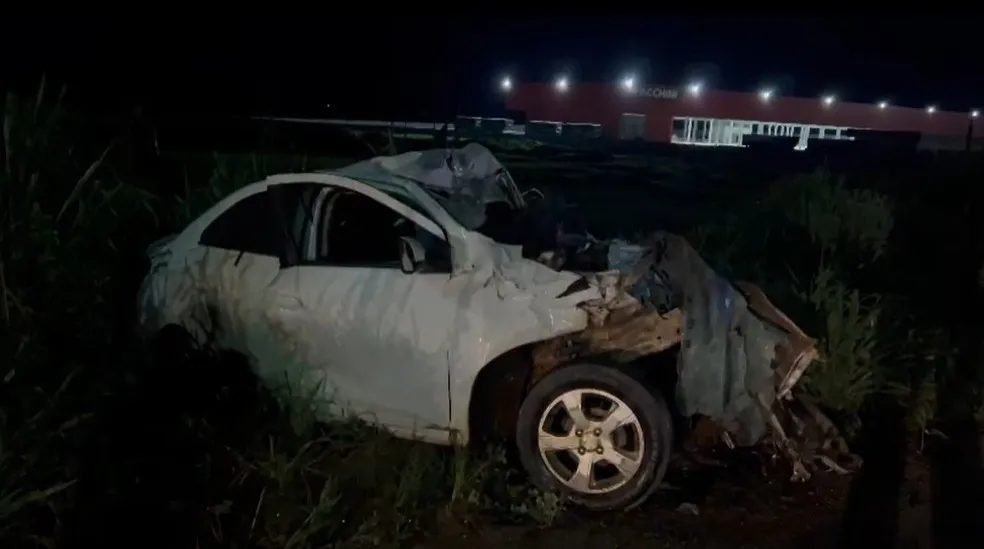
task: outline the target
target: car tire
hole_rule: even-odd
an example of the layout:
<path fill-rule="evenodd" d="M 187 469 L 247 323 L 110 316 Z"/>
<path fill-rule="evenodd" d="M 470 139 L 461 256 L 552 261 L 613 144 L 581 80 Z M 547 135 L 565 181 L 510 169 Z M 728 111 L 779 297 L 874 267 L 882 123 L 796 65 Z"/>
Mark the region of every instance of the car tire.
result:
<path fill-rule="evenodd" d="M 559 493 L 575 504 L 589 510 L 600 511 L 631 508 L 643 502 L 658 486 L 665 474 L 672 453 L 673 427 L 671 414 L 662 395 L 649 389 L 631 375 L 613 367 L 582 363 L 564 367 L 553 372 L 535 384 L 521 405 L 516 432 L 519 457 L 533 484 L 542 490 Z M 611 406 L 607 408 L 601 404 L 607 400 Z"/>

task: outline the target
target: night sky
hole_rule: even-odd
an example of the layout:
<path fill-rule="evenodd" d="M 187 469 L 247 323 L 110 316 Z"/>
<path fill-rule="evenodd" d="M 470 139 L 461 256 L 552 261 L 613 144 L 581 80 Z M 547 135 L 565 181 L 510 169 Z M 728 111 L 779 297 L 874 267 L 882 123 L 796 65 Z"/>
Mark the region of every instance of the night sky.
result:
<path fill-rule="evenodd" d="M 139 105 L 152 112 L 221 113 L 428 120 L 461 114 L 492 115 L 503 113 L 496 82 L 506 73 L 516 81 L 548 81 L 563 69 L 576 81 L 616 80 L 629 69 L 649 84 L 678 85 L 697 75 L 712 87 L 743 91 L 767 84 L 788 95 L 813 96 L 833 91 L 841 100 L 871 102 L 887 97 L 894 104 L 921 107 L 933 102 L 943 111 L 984 107 L 984 59 L 980 47 L 984 18 L 798 18 L 562 17 L 516 18 L 423 16 L 398 18 L 332 17 L 329 10 L 313 10 L 303 15 L 216 19 L 145 15 L 135 24 L 124 18 L 22 18 L 6 16 L 0 22 L 0 35 L 6 55 L 0 77 L 0 88 L 30 90 L 44 71 L 52 82 L 68 84 L 71 100 L 87 108 L 113 111 Z"/>

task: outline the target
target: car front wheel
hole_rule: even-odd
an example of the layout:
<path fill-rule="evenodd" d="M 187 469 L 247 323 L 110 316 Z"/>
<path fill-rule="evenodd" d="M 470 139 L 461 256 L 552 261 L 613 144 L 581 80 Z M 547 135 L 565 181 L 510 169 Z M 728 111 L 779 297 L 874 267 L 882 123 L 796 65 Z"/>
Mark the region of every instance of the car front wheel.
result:
<path fill-rule="evenodd" d="M 520 458 L 533 483 L 542 490 L 559 492 L 576 504 L 592 510 L 608 510 L 634 507 L 646 499 L 658 485 L 665 474 L 672 448 L 672 419 L 664 399 L 628 374 L 610 367 L 591 364 L 575 364 L 555 371 L 537 383 L 523 402 L 518 417 L 517 442 Z"/>

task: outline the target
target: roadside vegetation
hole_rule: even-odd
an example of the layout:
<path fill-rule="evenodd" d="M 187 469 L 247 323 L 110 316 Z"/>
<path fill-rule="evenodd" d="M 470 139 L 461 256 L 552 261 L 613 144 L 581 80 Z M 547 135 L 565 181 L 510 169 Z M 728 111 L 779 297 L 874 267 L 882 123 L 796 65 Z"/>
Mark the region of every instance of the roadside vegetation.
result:
<path fill-rule="evenodd" d="M 91 139 L 63 108 L 61 98 L 42 86 L 37 96 L 4 98 L 0 158 L 0 433 L 0 547 L 79 546 L 138 536 L 169 547 L 273 547 L 377 546 L 398 543 L 441 525 L 463 526 L 482 517 L 549 527 L 565 510 L 558 497 L 531 489 L 510 465 L 505 447 L 455 451 L 401 441 L 356 421 L 321 424 L 314 419 L 314 403 L 305 395 L 275 396 L 264 390 L 241 358 L 198 347 L 172 334 L 145 345 L 134 338 L 135 293 L 146 268 L 143 252 L 152 241 L 176 230 L 234 188 L 279 171 L 332 167 L 332 159 L 216 155 L 187 162 L 167 174 L 184 176 L 164 184 L 137 161 L 124 132 L 113 139 Z M 767 194 L 693 229 L 691 240 L 723 274 L 762 283 L 767 294 L 820 343 L 824 357 L 802 384 L 851 433 L 860 428 L 863 406 L 874 395 L 888 395 L 905 404 L 913 434 L 923 434 L 937 415 L 937 385 L 961 382 L 973 390 L 982 370 L 959 366 L 955 350 L 962 337 L 929 306 L 896 287 L 880 289 L 878 281 L 913 258 L 893 241 L 900 222 L 918 225 L 910 204 L 824 169 L 776 180 Z M 963 407 L 984 416 L 979 392 L 967 395 Z M 935 219 L 946 219 L 949 210 L 938 206 Z"/>

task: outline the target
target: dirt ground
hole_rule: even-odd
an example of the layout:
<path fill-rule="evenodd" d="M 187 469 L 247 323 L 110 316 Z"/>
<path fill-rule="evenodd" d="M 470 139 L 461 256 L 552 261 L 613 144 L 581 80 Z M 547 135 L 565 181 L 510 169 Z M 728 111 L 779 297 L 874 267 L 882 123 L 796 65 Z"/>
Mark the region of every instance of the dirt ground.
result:
<path fill-rule="evenodd" d="M 535 547 L 546 549 L 615 548 L 771 549 L 775 548 L 822 549 L 837 547 L 840 522 L 853 477 L 824 472 L 817 473 L 811 481 L 803 484 L 790 484 L 783 473 L 753 455 L 731 458 L 727 464 L 695 466 L 671 475 L 662 489 L 647 504 L 629 512 L 591 517 L 569 512 L 550 528 L 507 526 L 485 523 L 466 528 L 447 528 L 419 542 L 416 549 L 512 549 Z M 928 468 L 921 460 L 912 459 L 906 469 L 906 479 L 901 491 L 898 545 L 900 549 L 929 548 Z"/>

